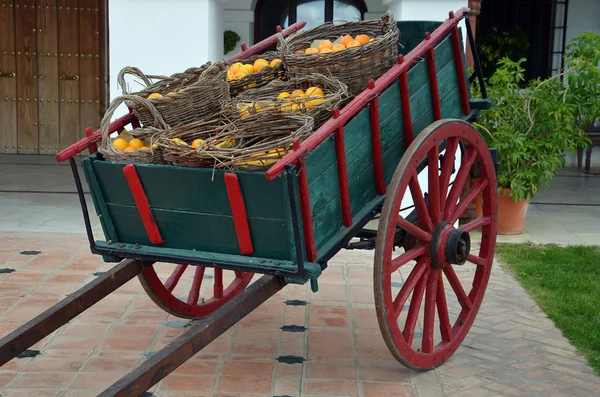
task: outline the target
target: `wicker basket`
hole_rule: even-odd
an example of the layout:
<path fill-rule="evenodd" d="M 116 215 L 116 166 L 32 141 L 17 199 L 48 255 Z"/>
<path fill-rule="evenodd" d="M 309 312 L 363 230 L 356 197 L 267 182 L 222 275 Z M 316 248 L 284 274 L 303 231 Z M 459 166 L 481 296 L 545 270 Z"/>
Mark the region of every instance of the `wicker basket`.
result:
<path fill-rule="evenodd" d="M 167 126 L 163 119 L 151 102 L 142 97 L 131 95 L 124 95 L 113 100 L 101 121 L 100 127 L 102 132 L 102 140 L 98 150 L 107 161 L 134 163 L 159 164 L 164 163 L 161 155 L 160 148 L 153 146 L 157 138 L 161 134 L 165 132 Z M 153 117 L 153 125 L 137 128 L 129 132 L 131 135 L 144 141 L 148 149 L 142 149 L 131 152 L 125 152 L 117 150 L 113 145 L 110 137 L 109 128 L 112 116 L 116 109 L 123 103 L 131 103 L 138 107 L 145 107 Z"/>
<path fill-rule="evenodd" d="M 239 110 L 243 112 L 245 108 L 251 113 L 256 113 L 256 105 L 263 108 L 273 106 L 281 111 L 290 111 L 297 110 L 298 113 L 308 114 L 314 118 L 314 129 L 318 128 L 331 116 L 331 112 L 334 107 L 339 106 L 346 100 L 351 97 L 345 84 L 335 77 L 330 77 L 320 74 L 313 74 L 302 77 L 298 77 L 287 81 L 276 80 L 263 87 L 249 90 L 239 95 L 235 101 Z M 284 91 L 290 93 L 297 89 L 307 90 L 310 87 L 318 87 L 322 89 L 325 95 L 322 97 L 303 98 L 297 102 L 290 99 L 278 99 L 278 95 Z"/>
<path fill-rule="evenodd" d="M 184 125 L 195 121 L 209 119 L 215 114 L 220 113 L 222 104 L 230 100 L 229 88 L 225 63 L 217 63 L 213 65 L 208 64 L 198 68 L 191 68 L 182 73 L 175 74 L 169 77 L 161 76 L 146 76 L 139 69 L 131 67 L 124 68 L 118 75 L 118 84 L 122 87 L 124 95 L 134 95 L 146 98 L 151 94 L 157 93 L 163 96 L 150 99 L 169 127 Z M 147 107 L 131 101 L 125 103 L 133 109 L 134 113 L 143 125 L 151 125 L 154 121 L 154 117 Z M 146 88 L 134 94 L 128 94 L 124 77 L 128 74 L 141 78 L 146 85 Z M 150 81 L 156 79 L 160 80 L 154 84 Z"/>
<path fill-rule="evenodd" d="M 159 140 L 159 145 L 170 163 L 182 166 L 238 170 L 264 170 L 281 158 L 290 150 L 294 139 L 304 140 L 313 132 L 313 117 L 301 114 L 283 113 L 273 110 L 269 110 L 238 119 L 232 121 L 222 118 L 211 123 L 205 123 L 203 131 L 187 131 L 176 136 L 189 144 L 195 139 L 205 139 L 199 144 L 197 149 L 181 144 L 174 144 L 172 140 L 175 136 L 173 129 Z"/>
<path fill-rule="evenodd" d="M 350 93 L 354 96 L 367 89 L 369 79 L 377 79 L 397 62 L 398 50 L 397 45 L 400 35 L 395 19 L 392 13 L 388 11 L 378 20 L 351 22 L 337 25 L 332 23 L 327 23 L 305 31 L 300 31 L 291 35 L 286 40 L 279 34 L 279 50 L 289 78 L 315 73 L 335 76 L 347 85 Z M 333 42 L 342 36 L 348 34 L 354 36 L 361 34 L 370 35 L 374 40 L 356 47 L 348 48 L 338 52 L 307 54 L 297 54 L 296 51 L 308 48 L 314 40 L 323 40 L 327 39 Z"/>
<path fill-rule="evenodd" d="M 274 67 L 267 66 L 258 72 L 246 75 L 246 76 L 239 80 L 229 80 L 230 92 L 231 96 L 236 96 L 248 89 L 264 86 L 274 80 L 285 78 L 285 69 L 282 61 Z M 267 53 L 249 57 L 239 63 L 252 64 L 257 60 L 261 58 L 267 60 L 269 63 L 273 60 L 280 57 L 278 53 L 274 52 L 265 52 Z M 233 63 L 227 65 L 231 66 Z"/>

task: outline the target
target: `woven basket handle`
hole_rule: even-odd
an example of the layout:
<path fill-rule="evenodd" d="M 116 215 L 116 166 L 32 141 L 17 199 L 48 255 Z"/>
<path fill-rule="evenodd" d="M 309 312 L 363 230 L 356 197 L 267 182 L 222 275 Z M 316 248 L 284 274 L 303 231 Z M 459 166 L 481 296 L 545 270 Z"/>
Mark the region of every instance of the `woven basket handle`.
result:
<path fill-rule="evenodd" d="M 142 79 L 147 88 L 153 84 L 151 80 L 156 79 L 164 79 L 169 78 L 165 76 L 151 75 L 147 75 L 142 72 L 139 68 L 129 66 L 122 69 L 119 73 L 117 77 L 117 81 L 118 85 L 122 89 L 123 95 L 128 95 L 131 93 L 127 92 L 125 78 L 126 75 L 132 75 Z"/>
<path fill-rule="evenodd" d="M 392 12 L 388 10 L 386 13 L 382 15 L 381 20 L 381 30 L 384 34 L 396 26 L 396 21 L 394 16 Z"/>
<path fill-rule="evenodd" d="M 169 129 L 163 118 L 154 105 L 148 100 L 136 95 L 123 95 L 113 100 L 101 121 L 100 126 L 102 133 L 102 141 L 101 146 L 105 148 L 109 145 L 110 139 L 109 134 L 110 136 L 109 128 L 113 114 L 120 105 L 126 101 L 132 102 L 138 105 L 145 106 L 151 113 L 154 117 L 154 122 L 153 126 L 156 128 L 162 128 L 166 130 Z"/>

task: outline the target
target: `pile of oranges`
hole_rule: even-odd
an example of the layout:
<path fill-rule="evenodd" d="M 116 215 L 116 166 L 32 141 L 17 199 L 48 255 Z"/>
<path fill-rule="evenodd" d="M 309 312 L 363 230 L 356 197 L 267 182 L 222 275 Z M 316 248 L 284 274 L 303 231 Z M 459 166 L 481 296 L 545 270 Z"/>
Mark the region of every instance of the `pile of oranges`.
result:
<path fill-rule="evenodd" d="M 258 58 L 260 59 L 255 60 L 253 64 L 244 64 L 240 62 L 235 63 L 229 67 L 227 75 L 229 81 L 233 81 L 240 80 L 247 75 L 260 72 L 263 68 L 268 67 L 273 68 L 283 61 L 278 58 L 274 59 L 270 62 L 262 58 Z"/>
<path fill-rule="evenodd" d="M 305 90 L 300 89 L 296 89 L 291 92 L 285 91 L 279 93 L 276 100 L 268 102 L 266 101 L 239 106 L 240 118 L 248 117 L 250 114 L 259 112 L 265 109 L 275 109 L 285 113 L 302 111 L 303 110 L 310 110 L 326 101 L 323 89 L 319 87 L 313 86 Z"/>
<path fill-rule="evenodd" d="M 117 151 L 122 152 L 133 152 L 139 150 L 147 150 L 150 148 L 145 145 L 143 141 L 137 138 L 132 138 L 129 142 L 125 139 L 121 137 L 116 137 L 112 142 L 113 146 Z M 157 147 L 154 144 L 153 147 Z"/>
<path fill-rule="evenodd" d="M 368 43 L 374 39 L 365 34 L 360 34 L 353 37 L 350 35 L 346 35 L 334 42 L 327 40 L 318 41 L 318 45 L 314 44 L 304 50 L 299 50 L 295 53 L 302 54 L 331 53 L 341 51 Z"/>

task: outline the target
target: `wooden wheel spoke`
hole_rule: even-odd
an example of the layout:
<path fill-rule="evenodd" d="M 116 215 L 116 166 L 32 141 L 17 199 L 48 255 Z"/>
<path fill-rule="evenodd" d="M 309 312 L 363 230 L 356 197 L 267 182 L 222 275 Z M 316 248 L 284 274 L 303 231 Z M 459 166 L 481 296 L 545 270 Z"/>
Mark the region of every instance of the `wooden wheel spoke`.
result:
<path fill-rule="evenodd" d="M 428 269 L 430 261 L 428 260 L 418 261 L 407 278 L 401 289 L 396 297 L 393 302 L 393 306 L 396 317 L 394 318 L 398 318 L 410 294 L 412 293 L 420 279 L 421 279 Z"/>
<path fill-rule="evenodd" d="M 401 267 L 407 263 L 418 258 L 419 257 L 427 253 L 427 248 L 424 246 L 416 246 L 407 251 L 392 261 L 390 269 L 390 273 L 394 273 L 396 271 Z"/>
<path fill-rule="evenodd" d="M 437 144 L 431 148 L 428 154 L 428 186 L 429 212 L 433 223 L 437 224 L 441 221 L 440 198 L 439 162 L 439 148 Z"/>
<path fill-rule="evenodd" d="M 194 277 L 188 298 L 187 303 L 195 306 L 198 302 L 201 287 L 205 271 L 206 268 L 201 266 L 197 266 L 195 270 Z"/>
<path fill-rule="evenodd" d="M 448 219 L 449 224 L 454 224 L 467 209 L 468 207 L 478 194 L 482 192 L 488 185 L 489 181 L 486 179 L 479 179 L 471 188 L 468 194 L 461 199 L 458 206 L 451 204 L 450 210 L 452 215 Z"/>
<path fill-rule="evenodd" d="M 454 137 L 447 139 L 446 149 L 445 151 L 440 178 L 440 199 L 443 207 L 439 209 L 443 212 L 446 209 L 444 204 L 446 201 L 451 176 L 454 165 L 457 148 L 458 149 L 459 139 Z"/>
<path fill-rule="evenodd" d="M 477 153 L 475 149 L 469 148 L 463 159 L 465 160 L 462 162 L 447 199 L 447 205 L 444 211 L 444 215 L 443 219 L 448 219 L 452 210 L 453 210 L 455 205 L 458 201 L 461 192 L 466 182 L 467 178 L 470 174 L 471 168 L 477 157 Z"/>
<path fill-rule="evenodd" d="M 473 254 L 469 254 L 467 260 L 472 263 L 476 264 L 478 266 L 487 266 L 488 262 L 487 259 L 482 258 Z"/>
<path fill-rule="evenodd" d="M 460 230 L 467 232 L 471 232 L 483 226 L 489 225 L 491 222 L 491 217 L 485 216 L 481 216 L 461 227 L 460 226 Z"/>
<path fill-rule="evenodd" d="M 411 345 L 414 338 L 414 332 L 418 318 L 419 313 L 429 274 L 431 268 L 428 268 L 425 274 L 421 277 L 414 291 L 408 312 L 404 330 L 402 334 L 408 346 Z M 398 318 L 402 309 L 402 306 L 396 316 Z"/>
<path fill-rule="evenodd" d="M 214 271 L 214 297 L 218 299 L 222 298 L 223 296 L 223 269 L 219 268 L 215 268 Z"/>
<path fill-rule="evenodd" d="M 413 174 L 409 182 L 409 188 L 417 213 L 419 224 L 427 230 L 425 231 L 432 232 L 434 227 L 425 202 L 424 197 L 417 178 L 416 174 Z"/>
<path fill-rule="evenodd" d="M 397 225 L 414 236 L 419 240 L 424 241 L 431 241 L 431 234 L 423 230 L 417 226 L 408 221 L 401 216 L 397 214 L 396 221 Z"/>
<path fill-rule="evenodd" d="M 437 300 L 436 298 L 438 317 L 439 315 L 440 327 L 440 332 L 442 337 L 442 341 L 449 342 L 452 338 L 452 327 L 450 322 L 445 291 L 443 277 L 440 276 L 438 279 L 437 292 Z"/>
<path fill-rule="evenodd" d="M 443 269 L 446 276 L 450 284 L 456 295 L 458 301 L 462 308 L 466 310 L 471 310 L 472 304 L 471 299 L 467 295 L 459 279 L 454 270 L 451 266 L 448 266 Z"/>
<path fill-rule="evenodd" d="M 172 292 L 176 286 L 180 279 L 183 274 L 189 265 L 177 265 L 177 266 L 170 277 L 167 280 L 164 285 L 166 289 L 170 292 Z"/>
<path fill-rule="evenodd" d="M 422 346 L 421 350 L 425 353 L 432 353 L 434 346 L 434 334 L 435 312 L 436 301 L 437 297 L 438 281 L 441 272 L 437 269 L 432 269 L 427 280 L 424 315 L 423 332 Z"/>

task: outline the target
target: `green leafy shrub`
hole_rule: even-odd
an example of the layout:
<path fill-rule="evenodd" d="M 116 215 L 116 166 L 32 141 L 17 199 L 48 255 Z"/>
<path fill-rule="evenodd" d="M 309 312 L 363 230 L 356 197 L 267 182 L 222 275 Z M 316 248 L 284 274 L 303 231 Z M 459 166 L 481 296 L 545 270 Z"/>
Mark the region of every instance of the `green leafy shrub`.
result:
<path fill-rule="evenodd" d="M 498 188 L 511 188 L 511 196 L 515 201 L 530 200 L 543 186 L 548 187 L 549 182 L 555 177 L 555 169 L 565 165 L 565 153 L 587 145 L 589 141 L 582 129 L 600 115 L 600 34 L 587 32 L 576 37 L 567 47 L 565 57 L 565 70 L 552 78 L 531 80 L 522 88 L 525 70 L 522 66 L 524 58 L 515 62 L 507 58 L 501 59 L 495 72 L 488 80 L 486 86 L 493 105 L 491 109 L 484 112 L 476 126 L 482 130 L 489 146 L 497 148 L 501 164 L 498 176 Z M 565 76 L 565 82 L 561 81 L 561 76 Z M 475 84 L 473 92 L 478 92 Z"/>

